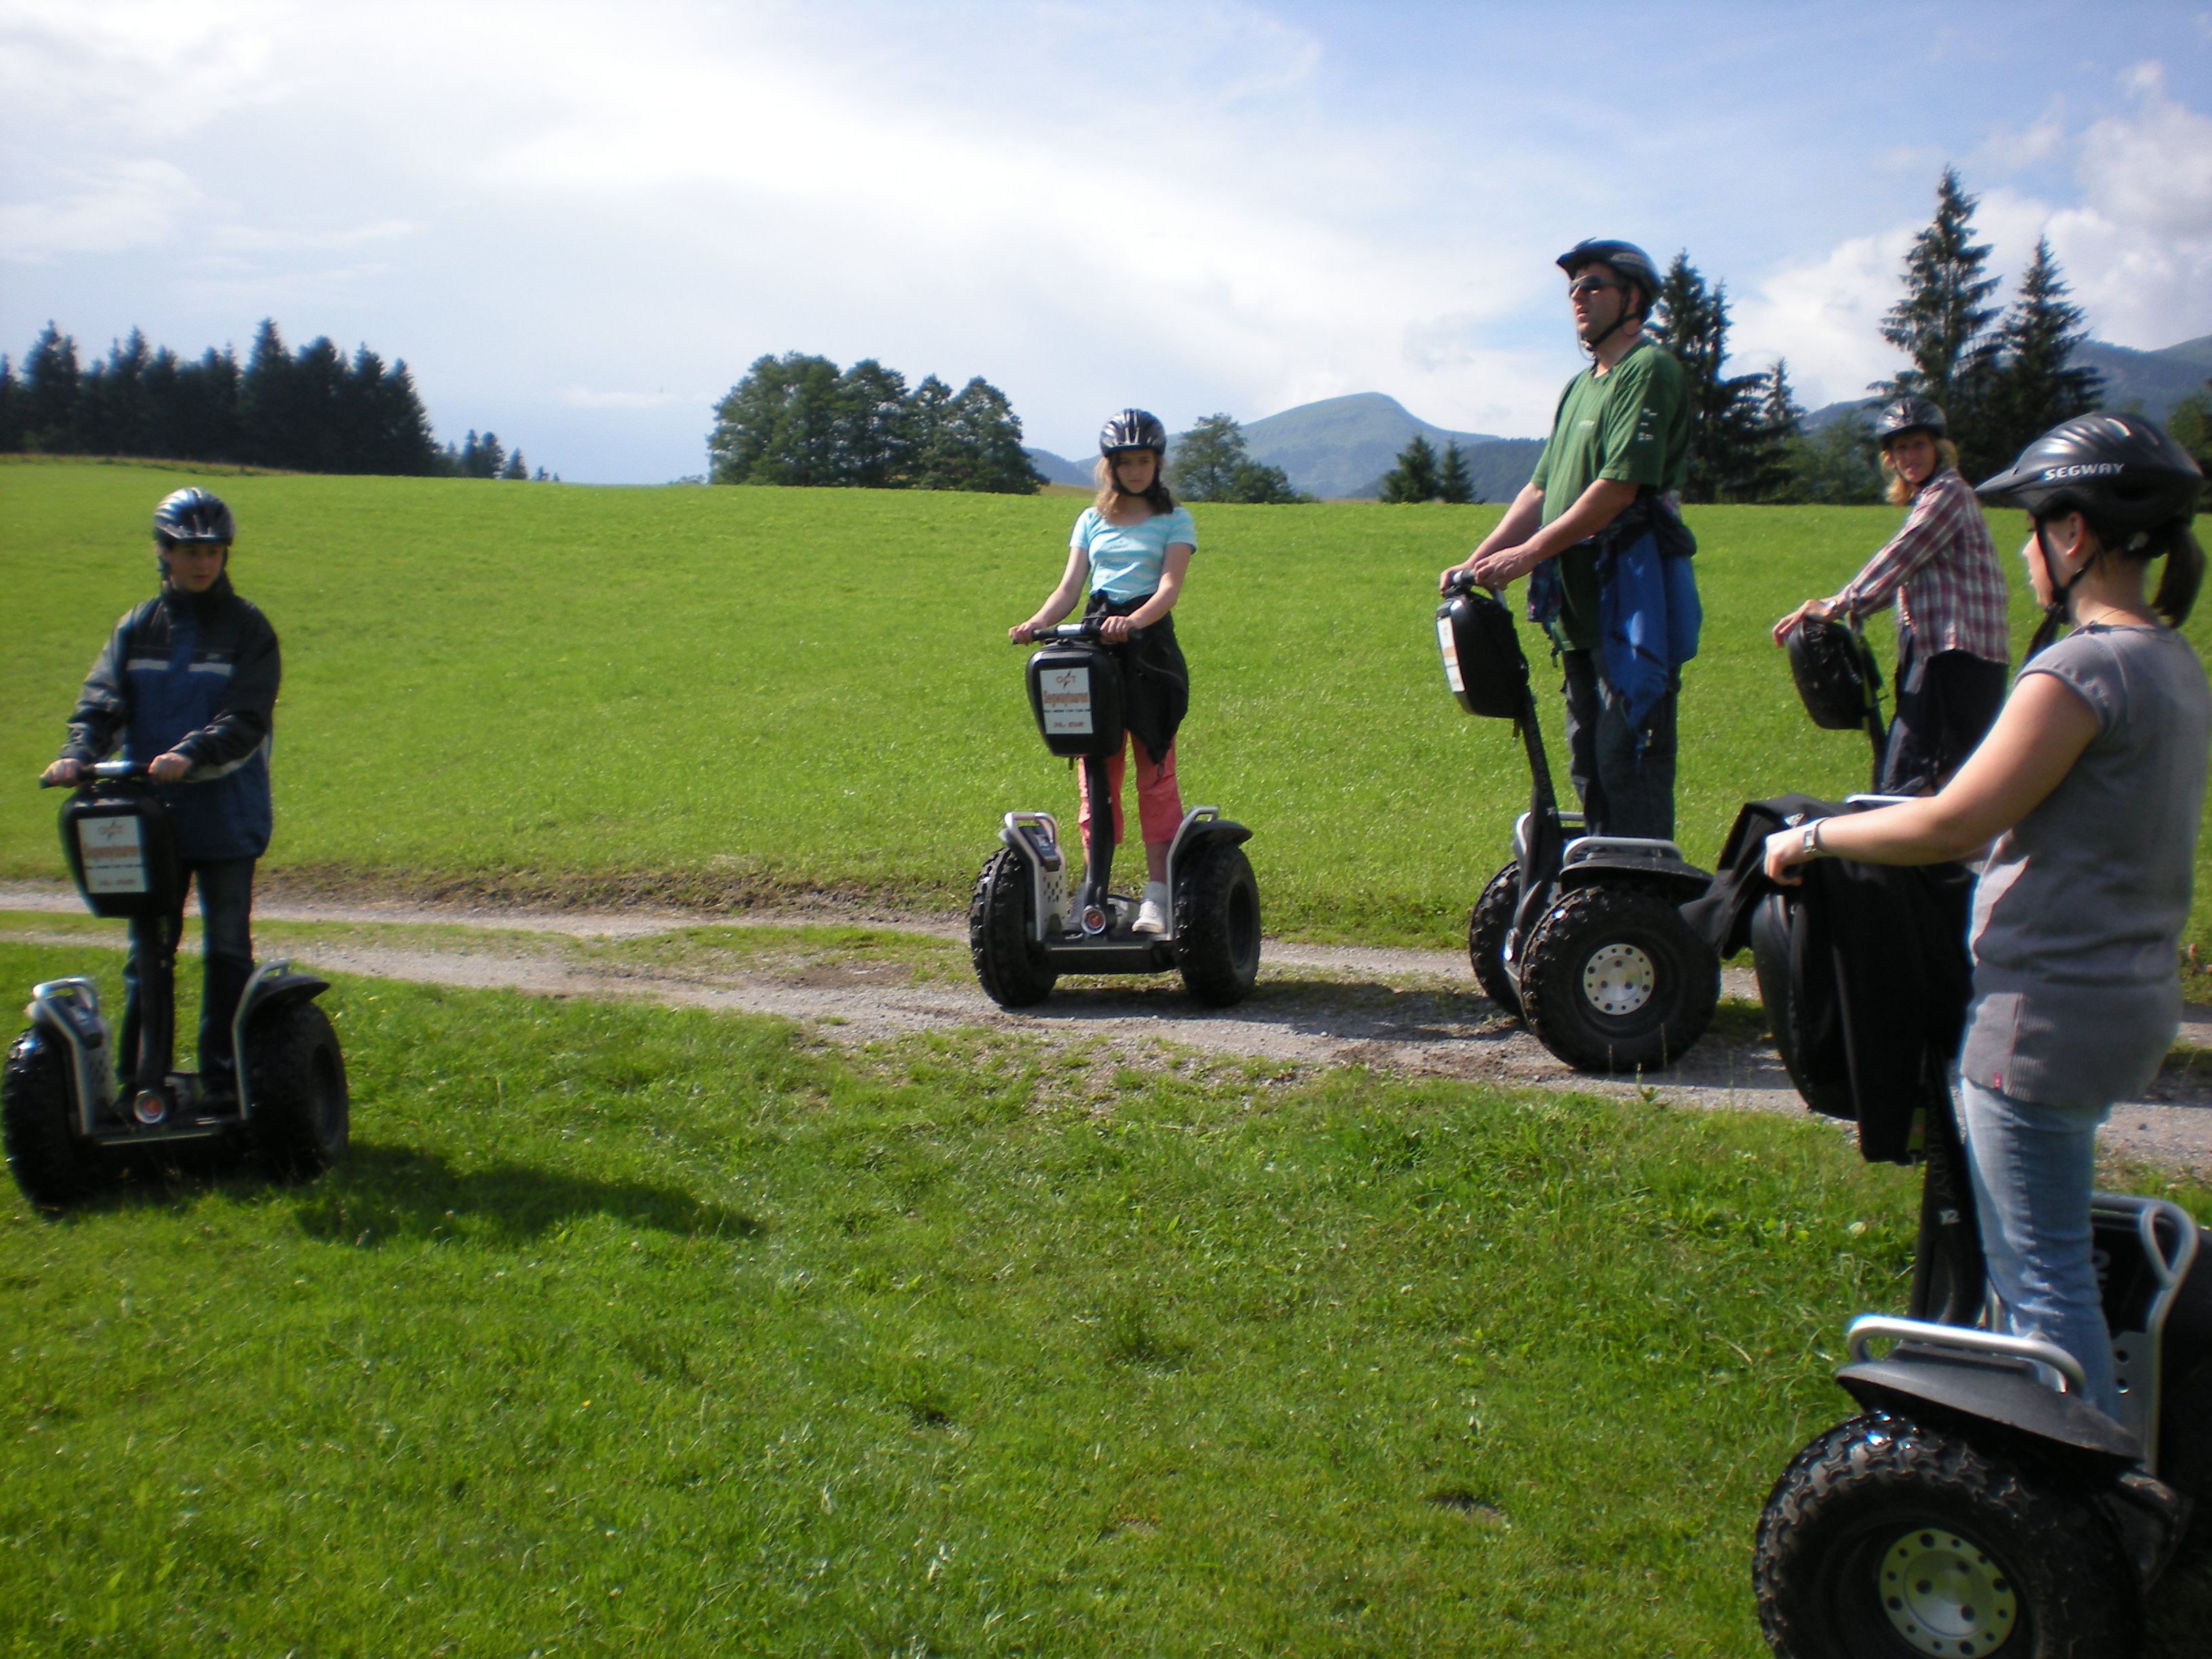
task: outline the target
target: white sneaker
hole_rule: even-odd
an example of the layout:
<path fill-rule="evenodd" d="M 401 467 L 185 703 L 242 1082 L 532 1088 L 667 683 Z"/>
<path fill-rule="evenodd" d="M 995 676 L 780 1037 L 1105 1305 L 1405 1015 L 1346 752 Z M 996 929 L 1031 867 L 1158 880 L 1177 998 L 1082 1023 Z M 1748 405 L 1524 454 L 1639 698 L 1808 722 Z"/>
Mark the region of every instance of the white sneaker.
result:
<path fill-rule="evenodd" d="M 1162 934 L 1168 931 L 1167 910 L 1170 900 L 1169 890 L 1164 883 L 1148 881 L 1145 886 L 1137 919 L 1133 925 L 1132 932 L 1142 934 Z"/>

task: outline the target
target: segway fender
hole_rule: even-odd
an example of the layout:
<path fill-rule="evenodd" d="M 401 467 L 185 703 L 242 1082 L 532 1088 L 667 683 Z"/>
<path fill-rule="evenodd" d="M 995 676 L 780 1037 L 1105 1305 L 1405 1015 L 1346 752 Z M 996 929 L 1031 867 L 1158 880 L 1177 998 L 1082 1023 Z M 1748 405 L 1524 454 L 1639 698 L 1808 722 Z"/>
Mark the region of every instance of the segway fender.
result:
<path fill-rule="evenodd" d="M 1066 863 L 1060 845 L 1057 819 L 1051 813 L 1014 811 L 1004 815 L 1000 839 L 1029 872 L 1032 884 L 1032 938 L 1040 943 L 1048 940 L 1065 927 L 1068 906 Z"/>
<path fill-rule="evenodd" d="M 73 977 L 34 985 L 32 1001 L 26 1011 L 36 1028 L 41 1028 L 40 1041 L 57 1042 L 69 1056 L 71 1088 L 78 1115 L 80 1133 L 88 1138 L 94 1133 L 98 1107 L 113 1097 L 109 1028 L 99 1011 L 97 988 L 89 978 Z"/>
<path fill-rule="evenodd" d="M 2119 1423 L 2074 1395 L 2060 1393 L 2037 1378 L 2028 1361 L 2007 1356 L 1942 1352 L 1906 1342 L 1884 1358 L 1863 1360 L 1841 1367 L 1835 1379 L 1864 1409 L 1886 1411 L 1909 1418 L 1925 1415 L 1929 1409 L 1957 1424 L 1996 1425 L 2032 1437 L 2046 1449 L 2114 1474 L 2141 1462 L 2142 1443 Z"/>
<path fill-rule="evenodd" d="M 246 1033 L 258 1019 L 276 1010 L 300 1000 L 314 999 L 329 988 L 329 982 L 313 975 L 293 971 L 289 958 L 259 965 L 241 994 L 232 1029 L 241 1119 L 250 1121 L 252 1115 L 250 1079 L 245 1061 Z"/>

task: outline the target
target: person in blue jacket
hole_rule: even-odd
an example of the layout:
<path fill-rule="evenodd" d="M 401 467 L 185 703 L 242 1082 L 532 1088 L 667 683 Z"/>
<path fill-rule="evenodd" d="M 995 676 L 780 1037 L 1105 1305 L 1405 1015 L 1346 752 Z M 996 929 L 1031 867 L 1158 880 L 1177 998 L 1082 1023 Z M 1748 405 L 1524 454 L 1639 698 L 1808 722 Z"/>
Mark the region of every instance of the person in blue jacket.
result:
<path fill-rule="evenodd" d="M 254 863 L 266 849 L 272 826 L 269 753 L 281 672 L 277 636 L 262 612 L 233 590 L 227 567 L 235 526 L 226 503 L 209 491 L 188 487 L 163 499 L 152 517 L 161 591 L 123 617 L 84 682 L 59 757 L 45 770 L 44 782 L 66 787 L 119 747 L 123 759 L 144 763 L 172 816 L 180 864 L 198 896 L 203 927 L 204 992 L 198 1035 L 199 1070 L 210 1095 L 236 1091 L 230 1024 L 253 965 L 250 924 Z M 121 1049 L 127 1074 L 137 1052 L 140 931 L 133 928 Z M 177 910 L 163 936 L 172 959 L 180 932 L 185 886 L 179 884 Z"/>

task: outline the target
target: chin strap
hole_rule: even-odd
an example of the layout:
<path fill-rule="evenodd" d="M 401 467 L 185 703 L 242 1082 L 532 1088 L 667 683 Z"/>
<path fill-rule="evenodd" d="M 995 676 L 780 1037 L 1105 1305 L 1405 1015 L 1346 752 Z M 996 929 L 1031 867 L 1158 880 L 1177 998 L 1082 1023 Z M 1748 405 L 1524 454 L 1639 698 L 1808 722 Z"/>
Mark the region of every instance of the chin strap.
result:
<path fill-rule="evenodd" d="M 2023 656 L 2023 666 L 2054 641 L 2062 625 L 2067 621 L 2071 592 L 2102 556 L 2101 550 L 2062 585 L 2056 582 L 2054 562 L 2045 537 L 2045 521 L 2037 520 L 2033 533 L 2047 578 L 2052 580 L 2054 596 L 2045 609 L 2045 614 Z"/>

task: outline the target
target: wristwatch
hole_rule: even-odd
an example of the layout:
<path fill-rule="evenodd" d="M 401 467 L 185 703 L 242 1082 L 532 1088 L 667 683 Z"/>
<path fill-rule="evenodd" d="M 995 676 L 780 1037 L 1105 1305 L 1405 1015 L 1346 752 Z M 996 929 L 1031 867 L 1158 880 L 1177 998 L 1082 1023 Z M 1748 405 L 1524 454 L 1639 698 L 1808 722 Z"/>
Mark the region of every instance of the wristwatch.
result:
<path fill-rule="evenodd" d="M 1822 820 L 1816 818 L 1805 826 L 1802 833 L 1802 850 L 1809 857 L 1816 857 L 1821 854 L 1820 838 L 1820 828 Z"/>

